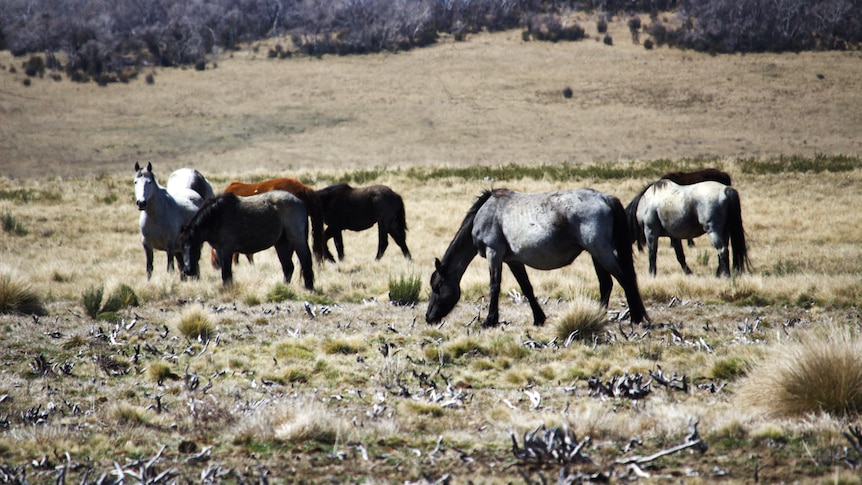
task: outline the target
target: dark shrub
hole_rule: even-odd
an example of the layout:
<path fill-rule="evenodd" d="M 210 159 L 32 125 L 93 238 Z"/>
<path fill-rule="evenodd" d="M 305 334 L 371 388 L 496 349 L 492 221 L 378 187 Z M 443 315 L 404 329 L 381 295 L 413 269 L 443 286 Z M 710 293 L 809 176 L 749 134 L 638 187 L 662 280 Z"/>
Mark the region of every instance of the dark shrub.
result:
<path fill-rule="evenodd" d="M 667 30 L 663 23 L 659 20 L 654 20 L 647 29 L 647 33 L 653 38 L 656 44 L 660 46 L 667 42 Z"/>
<path fill-rule="evenodd" d="M 613 44 L 613 40 L 610 34 L 605 34 L 605 36 L 603 38 L 603 43 L 607 45 L 612 46 Z"/>
<path fill-rule="evenodd" d="M 597 21 L 597 29 L 598 33 L 603 34 L 607 32 L 608 26 L 608 22 L 604 15 L 600 15 Z"/>
<path fill-rule="evenodd" d="M 34 77 L 38 75 L 40 77 L 44 76 L 45 66 L 45 62 L 41 56 L 31 56 L 23 65 L 24 70 L 26 75 L 30 77 Z"/>
<path fill-rule="evenodd" d="M 146 84 L 150 85 L 154 84 L 154 75 L 151 73 L 150 73 L 146 75 L 145 80 Z"/>
<path fill-rule="evenodd" d="M 29 87 L 31 84 L 32 83 L 30 78 L 25 78 L 22 82 L 23 85 Z"/>
<path fill-rule="evenodd" d="M 571 88 L 570 87 L 566 87 L 563 91 L 563 94 L 566 99 L 572 98 L 573 94 L 573 92 Z"/>

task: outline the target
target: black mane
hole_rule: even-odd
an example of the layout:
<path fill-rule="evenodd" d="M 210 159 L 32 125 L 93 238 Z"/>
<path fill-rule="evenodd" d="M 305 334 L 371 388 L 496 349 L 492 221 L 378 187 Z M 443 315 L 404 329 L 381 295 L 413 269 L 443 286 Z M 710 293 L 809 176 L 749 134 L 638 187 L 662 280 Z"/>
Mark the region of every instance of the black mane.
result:
<path fill-rule="evenodd" d="M 239 197 L 232 193 L 223 193 L 211 199 L 206 199 L 202 205 L 191 219 L 186 226 L 193 231 L 198 229 L 202 226 L 210 223 L 211 220 L 223 211 L 225 207 L 234 206 L 239 203 Z"/>
<path fill-rule="evenodd" d="M 472 245 L 472 233 L 473 222 L 478 211 L 490 198 L 494 192 L 486 188 L 477 198 L 477 199 L 467 212 L 456 234 L 443 256 L 441 262 L 444 266 L 449 261 L 453 253 L 458 252 L 466 244 Z M 504 189 L 496 189 L 499 190 L 506 190 Z"/>

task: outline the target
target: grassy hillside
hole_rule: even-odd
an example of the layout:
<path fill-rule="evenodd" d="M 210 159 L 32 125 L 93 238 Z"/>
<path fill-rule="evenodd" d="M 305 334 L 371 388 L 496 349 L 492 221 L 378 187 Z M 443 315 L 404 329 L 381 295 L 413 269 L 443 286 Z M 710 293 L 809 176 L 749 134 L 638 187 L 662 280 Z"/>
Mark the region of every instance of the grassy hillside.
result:
<path fill-rule="evenodd" d="M 573 163 L 714 157 L 834 154 L 859 154 L 862 123 L 862 86 L 858 74 L 859 52 L 711 56 L 683 50 L 660 48 L 650 51 L 632 43 L 624 21 L 610 23 L 614 46 L 602 44 L 592 21 L 585 20 L 591 39 L 574 43 L 522 42 L 519 31 L 475 36 L 468 42 L 445 41 L 435 46 L 404 53 L 343 57 L 268 59 L 266 45 L 221 55 L 216 67 L 200 73 L 192 69 L 156 69 L 152 86 L 140 79 L 107 87 L 41 79 L 26 88 L 20 60 L 0 52 L 0 113 L 2 124 L 0 172 L 13 177 L 85 173 L 130 173 L 135 161 L 151 161 L 166 172 L 182 166 L 194 166 L 209 175 L 238 169 L 289 174 L 308 169 L 354 170 L 365 167 L 409 167 L 418 165 L 487 166 L 510 163 Z"/>

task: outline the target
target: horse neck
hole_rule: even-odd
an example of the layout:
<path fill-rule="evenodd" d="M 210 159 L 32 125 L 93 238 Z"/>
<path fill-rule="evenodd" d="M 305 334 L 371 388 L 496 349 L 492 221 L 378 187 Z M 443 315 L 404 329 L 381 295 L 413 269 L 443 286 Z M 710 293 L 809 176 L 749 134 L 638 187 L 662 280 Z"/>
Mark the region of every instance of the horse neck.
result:
<path fill-rule="evenodd" d="M 175 198 L 169 193 L 165 187 L 157 185 L 155 190 L 147 204 L 148 212 L 150 207 L 152 207 L 154 213 L 170 212 L 174 210 L 179 204 Z"/>
<path fill-rule="evenodd" d="M 449 278 L 456 278 L 459 282 L 470 263 L 477 255 L 477 250 L 473 243 L 472 238 L 473 217 L 468 217 L 464 222 L 448 247 L 441 261 L 442 266 L 447 269 L 445 271 Z"/>

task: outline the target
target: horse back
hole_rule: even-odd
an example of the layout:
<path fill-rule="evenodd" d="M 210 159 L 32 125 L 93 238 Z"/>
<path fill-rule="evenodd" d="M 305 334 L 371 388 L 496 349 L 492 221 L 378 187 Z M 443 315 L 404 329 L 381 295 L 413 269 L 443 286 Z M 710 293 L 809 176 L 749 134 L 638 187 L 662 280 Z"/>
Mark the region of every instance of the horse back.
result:
<path fill-rule="evenodd" d="M 202 200 L 214 198 L 214 192 L 211 185 L 203 175 L 199 171 L 189 168 L 182 168 L 173 172 L 169 177 L 166 188 L 169 193 L 176 194 L 185 189 L 189 189 L 197 193 Z"/>

